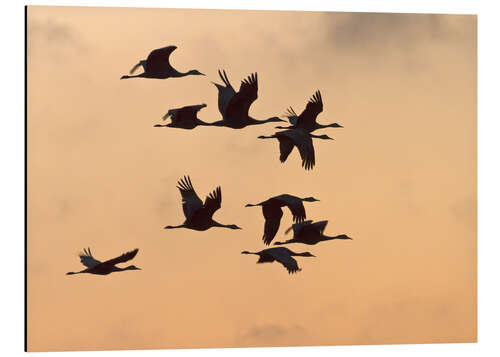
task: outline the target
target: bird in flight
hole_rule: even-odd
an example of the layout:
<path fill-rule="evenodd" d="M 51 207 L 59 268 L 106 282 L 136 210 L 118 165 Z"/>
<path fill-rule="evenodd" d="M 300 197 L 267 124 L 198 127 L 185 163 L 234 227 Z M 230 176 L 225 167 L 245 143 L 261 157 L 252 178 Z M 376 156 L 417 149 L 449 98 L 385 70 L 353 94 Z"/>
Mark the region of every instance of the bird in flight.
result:
<path fill-rule="evenodd" d="M 146 60 L 140 60 L 130 71 L 129 75 L 124 75 L 119 79 L 138 78 L 149 78 L 162 79 L 182 77 L 190 75 L 204 75 L 204 74 L 195 69 L 183 73 L 178 71 L 171 66 L 169 59 L 171 54 L 178 46 L 169 46 L 153 50 L 148 56 Z M 143 73 L 136 75 L 132 75 L 139 67 L 143 67 Z"/>
<path fill-rule="evenodd" d="M 303 202 L 315 202 L 320 200 L 311 197 L 301 198 L 287 194 L 283 194 L 271 198 L 258 204 L 247 204 L 245 207 L 261 206 L 265 221 L 263 238 L 264 244 L 269 245 L 275 236 L 279 228 L 281 219 L 283 215 L 282 207 L 287 206 L 292 213 L 294 222 L 301 222 L 306 218 L 306 214 Z"/>
<path fill-rule="evenodd" d="M 265 249 L 259 252 L 254 252 L 244 251 L 240 254 L 252 254 L 260 256 L 256 264 L 265 263 L 271 263 L 276 261 L 283 265 L 287 270 L 289 274 L 295 273 L 301 270 L 293 256 L 312 257 L 316 257 L 309 252 L 296 253 L 287 248 L 283 247 L 276 247 L 272 248 Z"/>
<path fill-rule="evenodd" d="M 250 125 L 256 125 L 271 122 L 282 122 L 285 121 L 277 117 L 273 117 L 263 120 L 258 120 L 249 116 L 249 110 L 251 105 L 257 98 L 258 84 L 257 73 L 253 73 L 241 82 L 240 88 L 238 92 L 235 91 L 228 79 L 226 72 L 218 70 L 218 73 L 224 84 L 224 85 L 212 82 L 218 89 L 218 104 L 219 110 L 222 116 L 222 120 L 216 122 L 212 125 L 219 126 L 223 126 L 235 129 L 240 129 Z"/>
<path fill-rule="evenodd" d="M 314 245 L 322 241 L 335 240 L 337 239 L 342 240 L 352 240 L 352 238 L 344 234 L 339 235 L 335 236 L 327 236 L 323 233 L 328 223 L 327 220 L 315 222 L 309 220 L 302 222 L 293 224 L 285 233 L 286 235 L 293 229 L 293 238 L 289 240 L 282 242 L 275 242 L 274 245 L 280 245 L 292 243 L 301 243 L 310 245 Z"/>
<path fill-rule="evenodd" d="M 198 126 L 209 126 L 213 123 L 208 123 L 201 120 L 197 118 L 197 113 L 202 109 L 208 105 L 205 104 L 201 104 L 199 105 L 185 106 L 181 108 L 171 109 L 161 118 L 164 120 L 171 118 L 171 123 L 165 124 L 166 125 L 158 124 L 154 125 L 154 127 L 167 127 L 187 129 L 192 129 Z"/>
<path fill-rule="evenodd" d="M 185 220 L 183 224 L 175 226 L 166 226 L 165 229 L 186 228 L 200 231 L 204 231 L 212 227 L 220 227 L 232 229 L 242 229 L 234 224 L 225 225 L 215 221 L 212 217 L 215 212 L 220 208 L 222 199 L 220 186 L 218 187 L 206 197 L 204 204 L 194 190 L 191 180 L 189 176 L 184 176 L 184 178 L 179 180 L 177 188 L 178 188 L 181 194 L 183 211 L 185 216 Z"/>
<path fill-rule="evenodd" d="M 142 270 L 134 265 L 132 265 L 123 268 L 117 267 L 116 264 L 123 263 L 130 260 L 134 258 L 138 252 L 138 248 L 123 254 L 118 257 L 102 262 L 95 259 L 92 254 L 89 247 L 83 250 L 85 251 L 79 255 L 81 263 L 88 268 L 81 271 L 75 272 L 69 272 L 65 275 L 70 275 L 86 273 L 100 275 L 106 275 L 115 272 L 130 270 Z"/>
<path fill-rule="evenodd" d="M 303 112 L 299 115 L 297 115 L 292 107 L 288 108 L 286 114 L 283 116 L 287 117 L 291 125 L 286 127 L 280 126 L 275 127 L 281 129 L 289 129 L 300 128 L 305 130 L 310 133 L 317 129 L 332 127 L 342 128 L 344 127 L 337 123 L 323 125 L 316 122 L 317 117 L 323 110 L 323 104 L 321 94 L 319 90 L 314 93 L 313 97 L 309 100 Z"/>
<path fill-rule="evenodd" d="M 312 138 L 317 138 L 327 140 L 334 140 L 327 135 L 316 135 L 309 133 L 303 129 L 291 129 L 283 131 L 277 132 L 273 135 L 269 136 L 259 136 L 258 139 L 267 139 L 274 138 L 278 139 L 280 146 L 280 160 L 282 163 L 286 161 L 294 147 L 297 147 L 302 160 L 302 166 L 305 170 L 309 170 L 313 168 L 315 164 L 315 153 Z"/>

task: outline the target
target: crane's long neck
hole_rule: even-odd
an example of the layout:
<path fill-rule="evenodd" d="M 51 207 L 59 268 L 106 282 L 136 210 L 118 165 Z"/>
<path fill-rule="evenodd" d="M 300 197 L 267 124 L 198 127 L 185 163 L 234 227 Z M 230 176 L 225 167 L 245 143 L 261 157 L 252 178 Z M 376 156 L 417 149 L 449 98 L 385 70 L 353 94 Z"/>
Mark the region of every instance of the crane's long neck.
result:
<path fill-rule="evenodd" d="M 169 226 L 171 225 L 164 227 L 164 229 L 172 229 L 181 228 L 185 228 L 185 224 L 180 224 L 182 225 L 173 226 Z"/>
<path fill-rule="evenodd" d="M 83 271 L 75 272 L 67 272 L 66 275 L 72 275 L 84 273 L 87 273 L 87 270 L 81 270 Z"/>
<path fill-rule="evenodd" d="M 232 229 L 236 229 L 235 226 L 236 225 L 231 224 L 225 225 L 227 224 L 222 224 L 213 220 L 213 226 L 216 227 L 227 228 Z"/>
<path fill-rule="evenodd" d="M 276 137 L 275 135 L 267 136 L 262 135 L 257 137 L 260 139 L 265 139 L 276 138 Z"/>
<path fill-rule="evenodd" d="M 121 79 L 137 78 L 142 77 L 146 77 L 146 72 L 136 75 L 125 75 L 120 78 Z"/>
<path fill-rule="evenodd" d="M 322 234 L 321 237 L 321 241 L 336 240 L 350 240 L 352 239 L 344 234 L 339 235 L 335 236 L 329 236 Z"/>

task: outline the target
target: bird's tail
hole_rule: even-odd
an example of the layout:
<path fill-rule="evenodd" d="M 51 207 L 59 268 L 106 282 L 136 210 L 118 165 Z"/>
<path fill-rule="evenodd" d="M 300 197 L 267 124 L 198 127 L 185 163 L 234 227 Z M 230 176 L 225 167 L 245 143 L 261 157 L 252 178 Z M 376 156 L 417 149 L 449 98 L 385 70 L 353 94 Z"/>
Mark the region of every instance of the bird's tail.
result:
<path fill-rule="evenodd" d="M 133 74 L 142 64 L 142 61 L 140 61 L 135 65 L 133 66 L 129 72 L 129 74 Z"/>

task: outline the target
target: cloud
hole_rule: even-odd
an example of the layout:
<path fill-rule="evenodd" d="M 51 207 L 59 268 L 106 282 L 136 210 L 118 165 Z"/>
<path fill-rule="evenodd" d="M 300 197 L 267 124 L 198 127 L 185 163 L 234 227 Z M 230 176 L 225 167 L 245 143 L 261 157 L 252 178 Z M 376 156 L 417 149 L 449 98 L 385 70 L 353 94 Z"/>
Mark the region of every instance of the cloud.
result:
<path fill-rule="evenodd" d="M 29 57 L 40 56 L 47 56 L 53 61 L 61 63 L 69 56 L 76 55 L 87 50 L 88 48 L 79 32 L 69 25 L 49 18 L 45 20 L 28 20 L 28 29 L 27 33 L 28 45 L 28 53 Z"/>

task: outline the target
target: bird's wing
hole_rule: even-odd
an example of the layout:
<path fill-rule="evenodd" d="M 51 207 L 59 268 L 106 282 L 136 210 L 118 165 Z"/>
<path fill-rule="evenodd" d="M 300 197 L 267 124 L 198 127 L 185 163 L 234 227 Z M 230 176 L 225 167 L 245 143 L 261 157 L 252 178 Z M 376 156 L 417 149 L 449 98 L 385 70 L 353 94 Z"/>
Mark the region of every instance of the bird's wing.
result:
<path fill-rule="evenodd" d="M 286 205 L 290 210 L 293 216 L 294 221 L 296 222 L 300 222 L 302 221 L 306 218 L 306 214 L 304 206 L 302 202 L 302 200 L 297 197 L 292 195 L 291 195 L 286 194 L 275 197 L 285 203 Z"/>
<path fill-rule="evenodd" d="M 184 176 L 184 178 L 179 180 L 177 188 L 178 188 L 181 194 L 182 198 L 182 202 L 184 214 L 187 219 L 191 218 L 192 215 L 198 210 L 203 207 L 203 203 L 199 197 L 196 193 L 194 189 L 189 176 Z"/>
<path fill-rule="evenodd" d="M 281 135 L 277 134 L 278 142 L 279 140 L 280 158 L 280 162 L 285 162 L 292 151 L 295 145 L 292 139 L 285 135 Z"/>
<path fill-rule="evenodd" d="M 309 125 L 316 123 L 316 118 L 323 110 L 323 104 L 321 94 L 319 90 L 314 93 L 313 97 L 309 100 L 303 112 L 299 115 L 298 124 L 299 126 L 304 125 L 310 124 Z"/>
<path fill-rule="evenodd" d="M 228 104 L 231 99 L 236 93 L 229 80 L 225 71 L 218 70 L 219 75 L 225 85 L 225 86 L 219 84 L 214 82 L 211 82 L 218 88 L 218 105 L 220 113 L 224 117 Z"/>
<path fill-rule="evenodd" d="M 213 217 L 212 216 L 221 206 L 222 197 L 221 194 L 221 187 L 219 186 L 205 198 L 204 209 L 206 210 L 209 217 Z"/>
<path fill-rule="evenodd" d="M 173 125 L 174 124 L 194 122 L 198 111 L 202 109 L 206 105 L 203 104 L 199 105 L 185 106 L 181 108 L 169 110 L 163 119 L 166 119 L 170 114 Z"/>
<path fill-rule="evenodd" d="M 82 264 L 88 268 L 92 268 L 99 264 L 101 264 L 101 262 L 95 259 L 92 254 L 90 248 L 86 248 L 88 249 L 84 249 L 84 252 L 79 254 L 80 260 Z"/>
<path fill-rule="evenodd" d="M 262 209 L 265 220 L 264 231 L 263 238 L 264 244 L 269 245 L 276 235 L 280 225 L 280 221 L 283 214 L 282 209 L 278 207 L 270 205 L 263 205 Z"/>
<path fill-rule="evenodd" d="M 311 226 L 322 234 L 323 234 L 324 231 L 328 223 L 328 221 L 326 220 L 322 221 L 319 221 L 312 224 Z"/>
<path fill-rule="evenodd" d="M 246 119 L 248 116 L 249 109 L 251 105 L 257 98 L 258 86 L 257 73 L 253 73 L 241 82 L 240 90 L 230 100 L 227 106 L 225 113 L 224 120 L 233 122 L 237 122 Z"/>
<path fill-rule="evenodd" d="M 301 270 L 298 266 L 297 262 L 288 252 L 288 250 L 283 250 L 279 248 L 271 248 L 268 254 L 272 255 L 276 261 L 280 262 L 287 270 L 289 274 L 292 274 L 297 272 Z"/>
<path fill-rule="evenodd" d="M 312 220 L 308 220 L 299 223 L 295 223 L 285 231 L 285 234 L 288 234 L 292 229 L 294 233 L 294 236 L 299 233 L 302 228 L 312 223 Z"/>
<path fill-rule="evenodd" d="M 274 257 L 272 255 L 266 254 L 260 254 L 258 259 L 257 264 L 266 263 L 271 263 L 275 261 Z"/>
<path fill-rule="evenodd" d="M 167 46 L 167 47 L 156 49 L 151 52 L 148 56 L 146 62 L 146 72 L 161 73 L 167 72 L 173 69 L 169 61 L 170 54 L 178 47 L 174 46 Z"/>
<path fill-rule="evenodd" d="M 134 258 L 138 252 L 139 249 L 135 249 L 133 250 L 123 254 L 118 257 L 108 260 L 102 263 L 104 264 L 113 266 L 114 265 L 128 261 Z"/>
<path fill-rule="evenodd" d="M 285 111 L 284 117 L 286 117 L 292 125 L 296 125 L 299 118 L 299 117 L 296 113 L 292 107 L 288 107 L 286 113 Z"/>
<path fill-rule="evenodd" d="M 302 160 L 302 166 L 307 170 L 312 169 L 315 164 L 315 154 L 312 139 L 309 134 L 305 131 L 301 129 L 293 129 L 282 132 L 282 134 L 290 138 L 298 149 Z"/>

